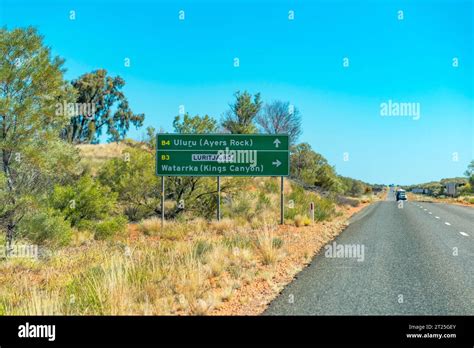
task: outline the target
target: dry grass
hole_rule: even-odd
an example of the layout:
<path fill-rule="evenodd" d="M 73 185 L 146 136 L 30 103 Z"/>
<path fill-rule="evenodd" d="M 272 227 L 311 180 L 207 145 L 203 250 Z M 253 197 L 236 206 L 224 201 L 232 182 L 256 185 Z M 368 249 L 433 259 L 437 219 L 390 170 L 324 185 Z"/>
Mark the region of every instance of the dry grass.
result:
<path fill-rule="evenodd" d="M 158 234 L 161 230 L 162 229 L 161 224 L 162 224 L 160 218 L 151 218 L 141 222 L 138 226 L 139 230 L 143 233 L 147 235 L 154 235 Z"/>
<path fill-rule="evenodd" d="M 235 220 L 232 220 L 228 218 L 224 218 L 219 221 L 214 221 L 209 224 L 209 226 L 210 230 L 218 234 L 222 234 L 226 231 L 228 231 L 234 229 L 237 225 Z"/>
<path fill-rule="evenodd" d="M 81 153 L 81 157 L 88 158 L 109 159 L 121 156 L 122 152 L 128 146 L 123 143 L 108 143 L 106 144 L 87 144 L 77 145 L 77 147 Z"/>
<path fill-rule="evenodd" d="M 274 264 L 282 251 L 273 244 L 274 239 L 269 228 L 257 234 L 248 226 L 237 226 L 230 220 L 209 223 L 201 219 L 184 223 L 168 222 L 162 231 L 160 219 L 148 219 L 139 224 L 140 235 L 128 244 L 121 242 L 94 242 L 58 250 L 49 259 L 39 260 L 10 259 L 0 262 L 0 314 L 9 315 L 159 315 L 179 314 L 205 315 L 230 298 L 236 289 L 255 278 L 261 265 Z"/>
<path fill-rule="evenodd" d="M 281 250 L 275 245 L 274 241 L 274 237 L 272 233 L 267 229 L 257 234 L 257 248 L 261 255 L 263 263 L 266 265 L 271 265 L 276 263 L 282 255 Z"/>
<path fill-rule="evenodd" d="M 124 154 L 121 153 L 128 147 L 125 143 L 110 143 L 108 144 L 89 144 L 77 145 L 81 155 L 81 162 L 85 165 L 90 167 L 92 174 L 96 174 L 99 169 L 106 161 L 111 159 L 120 157 Z"/>

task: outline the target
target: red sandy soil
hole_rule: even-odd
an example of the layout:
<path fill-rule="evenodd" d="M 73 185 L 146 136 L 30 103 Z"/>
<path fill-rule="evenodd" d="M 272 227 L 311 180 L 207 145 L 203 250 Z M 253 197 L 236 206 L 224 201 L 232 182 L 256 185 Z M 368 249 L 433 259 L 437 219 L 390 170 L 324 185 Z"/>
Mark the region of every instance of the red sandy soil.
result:
<path fill-rule="evenodd" d="M 314 255 L 325 245 L 345 229 L 348 218 L 371 203 L 366 203 L 356 207 L 349 207 L 341 209 L 342 215 L 332 220 L 318 223 L 305 227 L 298 227 L 286 225 L 280 227 L 274 232 L 274 236 L 284 240 L 285 250 L 285 256 L 275 264 L 269 266 L 259 265 L 259 271 L 256 278 L 238 288 L 227 302 L 222 303 L 208 314 L 213 315 L 258 315 L 262 313 L 273 299 L 278 296 L 283 287 L 292 281 L 297 273 L 309 264 Z"/>

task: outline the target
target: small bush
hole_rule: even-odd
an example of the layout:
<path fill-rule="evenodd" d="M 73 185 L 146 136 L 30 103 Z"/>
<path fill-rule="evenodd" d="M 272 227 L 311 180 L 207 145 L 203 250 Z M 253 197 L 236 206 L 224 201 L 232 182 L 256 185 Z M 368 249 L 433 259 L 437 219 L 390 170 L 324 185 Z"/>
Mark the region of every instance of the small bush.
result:
<path fill-rule="evenodd" d="M 25 216 L 18 225 L 18 235 L 27 239 L 34 243 L 41 244 L 49 243 L 49 244 L 61 246 L 69 244 L 71 240 L 73 232 L 69 224 L 60 213 L 52 209 L 45 209 L 45 210 Z"/>
<path fill-rule="evenodd" d="M 62 213 L 70 223 L 72 227 L 79 226 L 85 220 L 101 220 L 109 218 L 116 208 L 116 202 L 117 194 L 110 192 L 109 188 L 102 185 L 91 177 L 86 175 L 79 179 L 74 185 L 64 186 L 56 185 L 50 200 L 53 208 L 62 212 Z"/>
<path fill-rule="evenodd" d="M 329 198 L 322 197 L 315 193 L 306 191 L 301 187 L 297 185 L 292 185 L 293 190 L 288 197 L 289 202 L 292 202 L 292 206 L 288 205 L 285 211 L 285 219 L 296 220 L 296 215 L 306 216 L 309 211 L 310 203 L 313 202 L 315 206 L 315 221 L 321 221 L 330 218 L 335 212 L 335 208 L 334 201 Z M 301 226 L 305 224 L 302 222 Z"/>
<path fill-rule="evenodd" d="M 138 148 L 130 144 L 123 149 L 121 156 L 111 159 L 103 165 L 98 174 L 98 180 L 103 186 L 108 187 L 116 194 L 123 208 L 123 212 L 132 221 L 139 221 L 152 215 L 155 209 L 159 204 L 160 200 L 159 179 L 150 168 L 153 168 L 155 160 L 153 154 L 142 148 Z M 123 156 L 128 156 L 129 160 L 125 161 Z"/>
<path fill-rule="evenodd" d="M 309 226 L 311 223 L 311 219 L 310 221 L 309 217 L 301 215 L 296 215 L 294 219 L 295 226 L 299 227 L 304 226 Z"/>
<path fill-rule="evenodd" d="M 94 228 L 94 235 L 96 239 L 101 240 L 107 239 L 115 235 L 120 235 L 125 233 L 127 224 L 127 219 L 122 216 L 116 216 L 118 217 L 113 217 L 103 221 L 97 223 Z"/>
<path fill-rule="evenodd" d="M 279 238 L 275 237 L 277 238 L 273 238 L 272 243 L 274 248 L 279 249 L 282 247 L 284 242 L 283 241 L 281 238 Z"/>
<path fill-rule="evenodd" d="M 300 227 L 303 226 L 303 216 L 298 214 L 294 218 L 294 222 L 296 227 Z"/>
<path fill-rule="evenodd" d="M 315 220 L 318 221 L 322 221 L 327 219 L 334 215 L 335 211 L 335 207 L 333 202 L 329 199 L 325 198 L 321 198 L 316 201 L 315 202 Z"/>

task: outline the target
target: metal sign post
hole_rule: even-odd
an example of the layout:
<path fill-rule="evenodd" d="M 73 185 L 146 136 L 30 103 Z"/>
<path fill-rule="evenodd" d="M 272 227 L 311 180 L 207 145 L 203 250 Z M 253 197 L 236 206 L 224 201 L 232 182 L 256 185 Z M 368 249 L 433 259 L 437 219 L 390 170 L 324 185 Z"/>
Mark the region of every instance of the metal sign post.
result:
<path fill-rule="evenodd" d="M 281 176 L 281 187 L 280 204 L 280 224 L 283 225 L 284 223 L 284 178 L 285 177 Z"/>
<path fill-rule="evenodd" d="M 164 224 L 164 217 L 165 217 L 164 213 L 165 207 L 164 209 L 165 193 L 165 178 L 166 177 L 162 176 L 161 183 L 161 227 L 163 230 Z"/>
<path fill-rule="evenodd" d="M 217 220 L 220 221 L 220 215 L 221 217 L 220 210 L 220 192 L 221 188 L 220 183 L 220 176 L 217 176 Z"/>

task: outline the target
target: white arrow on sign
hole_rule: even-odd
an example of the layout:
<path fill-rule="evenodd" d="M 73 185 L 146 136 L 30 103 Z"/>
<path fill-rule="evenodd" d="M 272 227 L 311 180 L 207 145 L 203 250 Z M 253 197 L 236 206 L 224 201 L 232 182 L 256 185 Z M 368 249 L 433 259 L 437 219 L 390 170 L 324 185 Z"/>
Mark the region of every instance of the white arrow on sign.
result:
<path fill-rule="evenodd" d="M 280 143 L 281 145 L 281 141 L 277 138 L 278 139 L 275 139 L 273 143 L 274 143 L 276 148 L 280 147 L 279 146 Z"/>
<path fill-rule="evenodd" d="M 273 165 L 277 167 L 278 167 L 282 164 L 281 163 L 278 159 L 276 161 L 272 162 Z"/>

